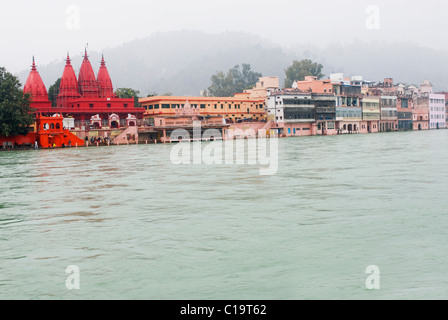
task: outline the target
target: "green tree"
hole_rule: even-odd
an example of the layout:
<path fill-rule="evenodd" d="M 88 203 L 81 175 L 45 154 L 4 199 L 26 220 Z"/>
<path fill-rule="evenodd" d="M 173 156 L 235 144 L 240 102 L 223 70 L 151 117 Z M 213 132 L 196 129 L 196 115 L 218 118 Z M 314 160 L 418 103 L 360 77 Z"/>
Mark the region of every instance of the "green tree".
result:
<path fill-rule="evenodd" d="M 0 67 L 0 136 L 6 136 L 6 137 L 18 135 L 26 135 L 28 132 L 28 127 L 34 123 L 35 119 L 33 112 L 34 111 L 30 106 L 31 97 L 29 93 L 25 94 L 21 88 L 21 85 L 18 78 L 9 73 L 4 67 Z"/>
<path fill-rule="evenodd" d="M 231 69 L 226 73 L 220 71 L 213 75 L 212 74 L 211 80 L 212 84 L 208 89 L 204 90 L 203 94 L 204 96 L 219 97 L 225 97 L 232 96 L 236 93 L 244 92 L 244 90 L 253 88 L 260 77 L 262 77 L 262 74 L 257 72 L 252 71 L 250 64 L 242 64 L 242 66 L 237 65 Z"/>
<path fill-rule="evenodd" d="M 56 107 L 57 105 L 57 98 L 59 94 L 60 90 L 60 88 L 61 78 L 59 78 L 54 84 L 50 86 L 48 92 L 49 100 L 51 101 L 52 105 L 52 107 Z"/>
<path fill-rule="evenodd" d="M 284 84 L 284 88 L 291 88 L 295 81 L 303 81 L 306 76 L 316 76 L 319 80 L 325 75 L 321 73 L 323 67 L 321 64 L 315 63 L 309 59 L 304 59 L 300 61 L 294 60 L 292 65 L 288 67 L 285 71 L 286 77 Z"/>
<path fill-rule="evenodd" d="M 140 92 L 137 90 L 136 90 L 129 88 L 119 88 L 115 91 L 115 95 L 116 95 L 120 98 L 129 99 L 133 98 L 134 100 L 134 107 L 140 107 L 139 102 L 138 103 Z"/>

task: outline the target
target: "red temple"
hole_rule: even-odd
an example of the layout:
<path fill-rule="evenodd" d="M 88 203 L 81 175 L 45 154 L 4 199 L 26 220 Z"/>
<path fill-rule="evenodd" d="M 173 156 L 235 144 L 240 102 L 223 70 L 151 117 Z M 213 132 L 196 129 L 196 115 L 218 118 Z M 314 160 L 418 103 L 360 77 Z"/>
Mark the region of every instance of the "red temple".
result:
<path fill-rule="evenodd" d="M 91 119 L 95 117 L 96 123 L 101 122 L 101 127 L 107 127 L 111 126 L 115 128 L 126 126 L 129 115 L 135 116 L 138 120 L 143 118 L 144 109 L 139 107 L 135 107 L 134 99 L 124 99 L 117 97 L 114 93 L 112 82 L 103 57 L 101 63 L 97 78 L 85 50 L 84 58 L 77 78 L 72 66 L 70 57 L 67 55 L 66 63 L 61 80 L 59 94 L 56 100 L 56 106 L 52 106 L 49 100 L 46 88 L 37 70 L 33 59 L 33 63 L 31 71 L 24 88 L 24 92 L 29 92 L 32 96 L 32 100 L 31 107 L 35 108 L 37 113 L 47 116 L 58 114 L 68 117 L 74 118 L 74 123 L 76 128 L 87 127 L 92 124 Z M 109 121 L 113 117 L 115 121 Z"/>

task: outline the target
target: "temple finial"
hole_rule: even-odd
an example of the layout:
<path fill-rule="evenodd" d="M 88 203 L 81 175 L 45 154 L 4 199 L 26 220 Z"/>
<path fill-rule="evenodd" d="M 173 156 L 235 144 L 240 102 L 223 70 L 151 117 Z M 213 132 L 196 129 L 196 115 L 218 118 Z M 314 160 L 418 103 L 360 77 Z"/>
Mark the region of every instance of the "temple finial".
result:
<path fill-rule="evenodd" d="M 32 61 L 32 70 L 35 71 L 36 70 L 35 59 L 34 55 L 33 54 Z"/>
<path fill-rule="evenodd" d="M 84 59 L 87 60 L 88 58 L 87 50 L 88 44 L 86 44 L 85 49 Z"/>

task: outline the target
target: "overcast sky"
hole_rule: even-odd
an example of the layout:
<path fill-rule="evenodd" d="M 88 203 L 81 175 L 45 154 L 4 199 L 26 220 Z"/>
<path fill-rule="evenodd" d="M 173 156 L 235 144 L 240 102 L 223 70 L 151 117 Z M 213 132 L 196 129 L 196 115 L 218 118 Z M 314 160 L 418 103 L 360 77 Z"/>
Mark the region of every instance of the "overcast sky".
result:
<path fill-rule="evenodd" d="M 118 46 L 128 41 L 148 36 L 155 32 L 179 30 L 197 30 L 213 33 L 228 31 L 243 31 L 259 35 L 263 38 L 286 47 L 299 43 L 310 43 L 321 47 L 333 43 L 345 43 L 358 39 L 367 41 L 380 40 L 391 42 L 396 41 L 410 41 L 433 48 L 447 49 L 448 20 L 446 16 L 448 2 L 441 0 L 428 0 L 424 1 L 406 0 L 321 0 L 317 1 L 289 0 L 228 0 L 224 1 L 206 0 L 165 0 L 161 1 L 113 0 L 69 0 L 22 0 L 12 1 L 0 0 L 0 25 L 1 35 L 0 66 L 4 66 L 11 72 L 15 73 L 28 68 L 34 55 L 38 64 L 43 65 L 55 60 L 62 60 L 68 50 L 73 56 L 82 53 L 87 42 L 90 50 L 100 51 L 105 48 Z"/>

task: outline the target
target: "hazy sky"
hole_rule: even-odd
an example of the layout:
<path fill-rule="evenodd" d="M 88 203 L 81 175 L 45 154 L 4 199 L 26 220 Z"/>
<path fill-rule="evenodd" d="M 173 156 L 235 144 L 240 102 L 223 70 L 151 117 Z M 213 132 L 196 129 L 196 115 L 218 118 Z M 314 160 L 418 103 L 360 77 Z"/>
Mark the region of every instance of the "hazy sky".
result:
<path fill-rule="evenodd" d="M 24 0 L 10 1 L 0 0 L 0 24 L 1 36 L 0 65 L 15 73 L 28 68 L 34 55 L 38 64 L 43 65 L 55 60 L 62 60 L 67 51 L 74 55 L 82 53 L 87 42 L 90 50 L 100 51 L 105 48 L 118 46 L 128 41 L 148 36 L 155 32 L 179 30 L 198 30 L 213 33 L 228 31 L 243 31 L 259 35 L 263 38 L 283 46 L 291 46 L 297 43 L 309 43 L 319 46 L 325 46 L 331 43 L 348 42 L 357 39 L 368 41 L 376 40 L 393 41 L 410 41 L 433 48 L 448 49 L 446 38 L 448 27 L 446 16 L 448 2 L 441 0 L 428 0 L 424 1 L 406 0 L 321 0 L 317 1 L 289 0 L 237 0 L 216 1 L 212 0 L 166 0 L 160 1 L 74 0 L 70 1 L 60 0 Z"/>

